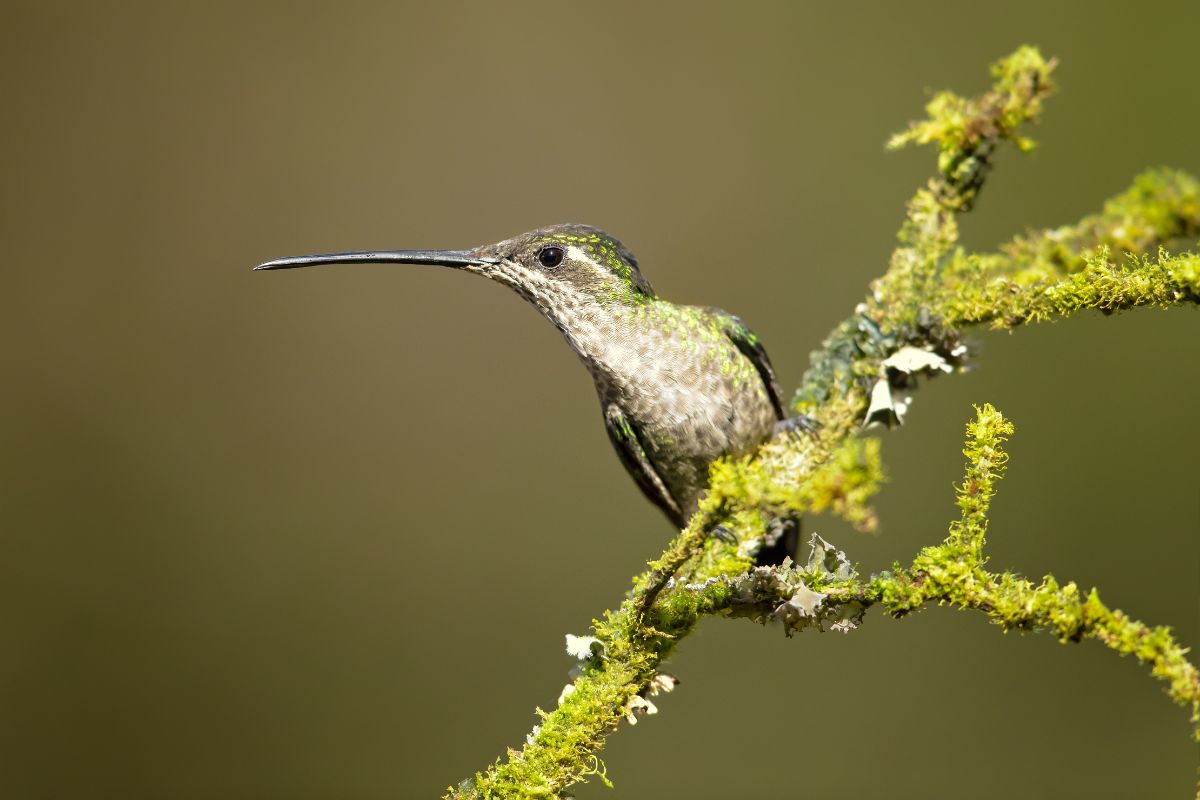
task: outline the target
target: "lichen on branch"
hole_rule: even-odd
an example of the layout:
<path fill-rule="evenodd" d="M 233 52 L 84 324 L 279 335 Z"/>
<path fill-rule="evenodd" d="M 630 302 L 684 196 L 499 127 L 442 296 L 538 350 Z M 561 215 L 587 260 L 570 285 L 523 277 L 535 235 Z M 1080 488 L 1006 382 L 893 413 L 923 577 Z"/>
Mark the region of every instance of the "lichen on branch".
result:
<path fill-rule="evenodd" d="M 966 476 L 956 492 L 961 513 L 942 542 L 922 549 L 910 563 L 861 579 L 842 552 L 815 537 L 806 563 L 754 568 L 753 553 L 778 519 L 828 509 L 866 530 L 876 523 L 869 501 L 884 477 L 878 441 L 861 436 L 867 423 L 900 423 L 918 384 L 931 375 L 956 372 L 972 359 L 965 335 L 974 326 L 1012 327 L 1093 309 L 1106 313 L 1141 306 L 1200 305 L 1200 256 L 1163 248 L 1186 248 L 1200 233 L 1200 190 L 1194 178 L 1165 168 L 1146 172 L 1098 213 L 1066 227 L 1024 233 L 994 253 L 968 253 L 958 243 L 957 216 L 970 210 L 991 168 L 996 147 L 1007 141 L 1026 151 L 1034 145 L 1019 129 L 1039 116 L 1051 91 L 1054 62 L 1025 46 L 992 67 L 993 89 L 975 99 L 940 92 L 927 106 L 928 117 L 892 138 L 891 145 L 930 144 L 938 147 L 937 174 L 913 196 L 887 269 L 852 314 L 815 350 L 792 404 L 820 424 L 819 435 L 784 434 L 747 457 L 716 462 L 698 511 L 658 559 L 650 562 L 620 606 L 593 621 L 593 637 L 573 640 L 572 652 L 581 659 L 554 710 L 537 712 L 540 720 L 523 745 L 447 792 L 453 798 L 562 797 L 566 787 L 594 776 L 609 782 L 598 751 L 621 722 L 655 710 L 648 696 L 674 684 L 659 668 L 702 617 L 716 615 L 780 621 L 789 634 L 809 627 L 850 631 L 871 605 L 899 618 L 934 602 L 979 611 L 1006 629 L 1050 631 L 1065 643 L 1090 638 L 1148 665 L 1176 702 L 1189 708 L 1200 732 L 1200 678 L 1167 627 L 1152 628 L 1102 604 L 1097 593 L 1047 577 L 1037 584 L 1010 573 L 989 572 L 985 555 L 989 505 L 1005 469 L 1004 441 L 1013 428 L 992 406 L 983 405 L 968 428 Z M 718 527 L 733 534 L 731 542 L 712 535 Z"/>

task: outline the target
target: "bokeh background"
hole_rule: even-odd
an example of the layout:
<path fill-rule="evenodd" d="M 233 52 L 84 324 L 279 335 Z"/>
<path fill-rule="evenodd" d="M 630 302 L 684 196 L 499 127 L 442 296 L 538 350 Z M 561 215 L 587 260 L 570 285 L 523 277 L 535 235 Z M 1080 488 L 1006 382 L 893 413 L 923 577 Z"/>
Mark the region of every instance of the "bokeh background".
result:
<path fill-rule="evenodd" d="M 0 796 L 8 798 L 430 798 L 522 741 L 537 706 L 552 707 L 570 668 L 562 638 L 619 601 L 631 575 L 669 539 L 669 525 L 640 496 L 609 450 L 588 377 L 553 329 L 506 289 L 442 269 L 363 267 L 252 275 L 250 265 L 280 255 L 359 248 L 470 246 L 557 221 L 588 221 L 620 235 L 668 298 L 730 308 L 756 326 L 789 388 L 824 334 L 848 313 L 886 263 L 907 197 L 932 171 L 931 152 L 884 153 L 883 143 L 940 87 L 982 91 L 989 62 L 1028 41 L 1061 58 L 1061 94 L 1050 103 L 1031 158 L 1006 151 L 963 235 L 968 246 L 988 249 L 1024 227 L 1073 222 L 1157 163 L 1200 172 L 1196 3 L 1064 4 L 502 4 L 6 4 L 1 34 L 4 289 L 0 296 Z M 873 614 L 856 634 L 784 636 L 743 622 L 708 620 L 669 666 L 683 681 L 656 716 L 613 737 L 604 755 L 616 794 L 592 782 L 578 797 L 1188 797 L 1198 763 L 1186 717 L 1137 664 L 1089 643 L 1064 648 L 1048 636 L 1003 635 L 977 615 L 936 608 L 899 623 Z M 809 522 L 871 572 L 944 535 L 971 402 L 991 401 L 1017 422 L 1010 473 L 994 506 L 992 565 L 1099 586 L 1108 602 L 1200 642 L 1200 499 L 1197 487 L 1200 315 L 1182 310 L 1088 317 L 1006 335 L 980 334 L 978 369 L 925 386 L 904 429 L 883 436 L 891 480 L 878 499 L 883 529 L 871 538 L 822 517 Z"/>

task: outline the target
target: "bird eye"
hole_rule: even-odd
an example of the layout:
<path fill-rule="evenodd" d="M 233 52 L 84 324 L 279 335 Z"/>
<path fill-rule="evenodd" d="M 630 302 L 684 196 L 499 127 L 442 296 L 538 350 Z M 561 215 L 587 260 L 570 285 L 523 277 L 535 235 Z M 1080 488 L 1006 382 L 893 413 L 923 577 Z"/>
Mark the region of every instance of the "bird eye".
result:
<path fill-rule="evenodd" d="M 564 258 L 564 251 L 561 247 L 555 246 L 548 246 L 541 249 L 538 253 L 537 257 L 539 262 L 543 267 L 550 268 L 554 268 L 560 265 Z"/>

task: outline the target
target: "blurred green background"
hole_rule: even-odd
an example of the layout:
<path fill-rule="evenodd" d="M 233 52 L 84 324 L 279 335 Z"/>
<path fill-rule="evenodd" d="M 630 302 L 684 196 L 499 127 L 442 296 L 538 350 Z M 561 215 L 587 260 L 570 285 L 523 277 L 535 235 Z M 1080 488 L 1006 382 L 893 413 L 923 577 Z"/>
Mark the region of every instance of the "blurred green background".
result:
<path fill-rule="evenodd" d="M 446 270 L 366 267 L 252 275 L 250 265 L 280 255 L 359 248 L 472 246 L 555 221 L 587 221 L 613 231 L 635 251 L 658 290 L 675 301 L 723 305 L 757 327 L 790 391 L 822 336 L 848 313 L 886 263 L 906 200 L 933 168 L 931 152 L 884 153 L 885 138 L 919 113 L 930 88 L 985 89 L 987 64 L 1026 41 L 1060 57 L 1062 93 L 1050 103 L 1033 157 L 1007 151 L 963 233 L 968 246 L 987 249 L 1025 227 L 1073 222 L 1156 163 L 1198 171 L 1197 4 L 930 4 L 894 4 L 343 4 L 7 4 L 0 45 L 5 104 L 0 439 L 0 793 L 4 798 L 430 798 L 517 744 L 568 678 L 562 638 L 619 601 L 630 577 L 667 542 L 671 529 L 625 475 L 606 440 L 589 379 L 554 330 L 506 289 Z M 618 731 L 604 755 L 618 790 L 581 786 L 578 797 L 1190 797 L 1197 760 L 1186 717 L 1138 665 L 1090 643 L 1064 648 L 1048 636 L 1003 635 L 977 615 L 937 608 L 900 623 L 873 614 L 856 634 L 784 636 L 743 622 L 708 620 L 669 665 L 683 683 L 644 724 Z M 924 386 L 904 428 L 884 436 L 891 481 L 878 500 L 883 529 L 873 538 L 821 517 L 808 522 L 871 572 L 945 535 L 971 402 L 991 401 L 1017 422 L 1010 473 L 994 508 L 991 565 L 1098 586 L 1109 603 L 1200 642 L 1200 495 L 1197 488 L 1200 315 L 1150 311 L 977 337 L 978 369 Z"/>

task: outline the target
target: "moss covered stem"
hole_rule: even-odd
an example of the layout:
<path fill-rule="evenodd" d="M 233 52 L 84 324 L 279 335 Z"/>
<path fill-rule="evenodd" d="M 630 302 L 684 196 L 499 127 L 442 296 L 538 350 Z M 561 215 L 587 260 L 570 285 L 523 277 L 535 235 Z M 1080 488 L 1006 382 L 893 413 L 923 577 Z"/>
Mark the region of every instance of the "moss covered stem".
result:
<path fill-rule="evenodd" d="M 894 137 L 890 145 L 931 144 L 938 149 L 937 174 L 913 196 L 886 271 L 854 312 L 815 351 L 792 404 L 821 423 L 819 436 L 789 434 L 768 442 L 753 456 L 713 464 L 709 490 L 698 512 L 659 558 L 649 564 L 619 607 L 593 622 L 594 641 L 556 707 L 543 713 L 524 745 L 447 792 L 453 798 L 562 797 L 566 787 L 594 776 L 608 782 L 598 752 L 621 721 L 653 708 L 647 697 L 669 684 L 658 668 L 703 616 L 718 615 L 779 620 L 790 633 L 809 627 L 852 630 L 872 604 L 899 618 L 933 602 L 978 610 L 1006 629 L 1051 631 L 1063 642 L 1090 638 L 1148 665 L 1176 702 L 1191 708 L 1193 722 L 1200 723 L 1200 679 L 1168 628 L 1152 628 L 1102 604 L 1097 594 L 1047 576 L 1037 585 L 1013 574 L 988 572 L 984 553 L 989 505 L 1005 468 L 1004 441 L 1013 428 L 994 408 L 984 405 L 968 428 L 967 473 L 957 492 L 961 515 L 942 542 L 922 549 L 910 564 L 860 580 L 843 554 L 817 540 L 807 564 L 754 568 L 753 553 L 775 519 L 829 509 L 866 530 L 876 521 L 868 502 L 883 478 L 878 442 L 860 436 L 866 423 L 900 421 L 920 377 L 961 369 L 972 357 L 963 336 L 973 326 L 1011 327 L 1094 309 L 1105 313 L 1145 306 L 1200 304 L 1200 256 L 1161 249 L 1186 246 L 1200 234 L 1200 191 L 1194 178 L 1171 170 L 1150 170 L 1098 212 L 1071 226 L 1020 235 L 996 253 L 967 253 L 958 244 L 957 217 L 971 208 L 991 169 L 994 150 L 1007 141 L 1026 151 L 1034 145 L 1019 129 L 1037 118 L 1052 89 L 1054 62 L 1025 46 L 992 67 L 994 86 L 976 99 L 942 92 L 927 105 L 928 116 Z M 735 533 L 731 544 L 709 535 L 718 524 Z"/>

